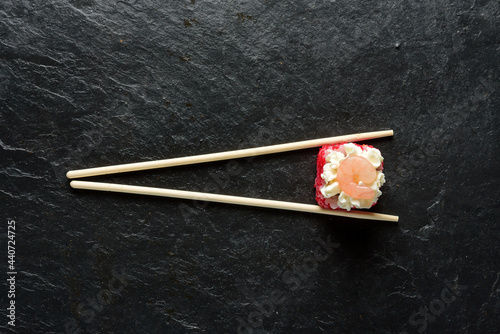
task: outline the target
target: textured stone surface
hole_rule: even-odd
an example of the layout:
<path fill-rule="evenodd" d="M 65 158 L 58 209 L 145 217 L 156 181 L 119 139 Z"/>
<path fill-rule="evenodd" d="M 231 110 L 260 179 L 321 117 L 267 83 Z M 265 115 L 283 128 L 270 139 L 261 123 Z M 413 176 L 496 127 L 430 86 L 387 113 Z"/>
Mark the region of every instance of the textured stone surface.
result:
<path fill-rule="evenodd" d="M 16 330 L 7 325 L 7 282 L 2 279 L 0 328 L 2 332 L 43 333 L 419 333 L 497 333 L 500 309 L 499 149 L 500 12 L 498 1 L 349 1 L 345 0 L 279 1 L 54 1 L 3 0 L 0 5 L 0 105 L 1 117 L 0 224 L 1 273 L 7 277 L 7 220 L 16 220 Z M 390 128 L 395 130 L 395 138 L 369 141 L 384 154 L 387 182 L 375 211 L 399 215 L 399 224 L 384 224 L 218 204 L 72 190 L 65 176 L 67 170 L 212 152 Z M 315 148 L 253 159 L 92 178 L 98 180 L 314 203 Z"/>

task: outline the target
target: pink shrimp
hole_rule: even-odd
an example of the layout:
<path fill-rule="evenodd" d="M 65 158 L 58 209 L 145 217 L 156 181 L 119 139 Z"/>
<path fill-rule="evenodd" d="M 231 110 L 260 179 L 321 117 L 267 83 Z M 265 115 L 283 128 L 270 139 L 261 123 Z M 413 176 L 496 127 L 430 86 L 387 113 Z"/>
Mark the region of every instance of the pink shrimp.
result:
<path fill-rule="evenodd" d="M 365 199 L 370 199 L 374 197 L 375 191 L 366 185 L 369 185 L 375 181 L 377 177 L 377 173 L 375 168 L 370 161 L 360 156 L 353 156 L 347 158 L 340 163 L 337 174 L 337 179 L 340 189 L 348 195 L 354 198 Z M 365 185 L 358 185 L 361 180 Z"/>

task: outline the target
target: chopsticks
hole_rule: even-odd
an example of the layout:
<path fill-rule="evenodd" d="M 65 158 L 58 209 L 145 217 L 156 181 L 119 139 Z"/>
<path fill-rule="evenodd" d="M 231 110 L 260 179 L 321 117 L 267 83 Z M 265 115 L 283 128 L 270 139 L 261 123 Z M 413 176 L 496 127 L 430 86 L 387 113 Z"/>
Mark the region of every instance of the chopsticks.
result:
<path fill-rule="evenodd" d="M 322 145 L 365 140 L 391 136 L 393 135 L 393 130 L 380 131 L 354 134 L 303 141 L 276 145 L 260 147 L 231 151 L 168 159 L 108 166 L 69 171 L 66 178 L 73 179 L 94 176 L 104 175 L 169 167 L 209 162 L 255 156 L 296 150 L 317 147 Z"/>
<path fill-rule="evenodd" d="M 281 201 L 234 196 L 197 192 L 170 189 L 119 184 L 83 181 L 74 180 L 70 182 L 71 187 L 78 189 L 82 189 L 123 193 L 166 197 L 182 199 L 187 199 L 240 205 L 296 211 L 346 217 L 371 220 L 394 222 L 398 222 L 398 217 L 390 215 L 370 212 L 357 211 L 353 210 L 349 211 L 331 210 L 322 208 L 318 205 L 314 205 Z"/>
<path fill-rule="evenodd" d="M 394 135 L 392 130 L 361 133 L 282 144 L 231 151 L 159 160 L 108 166 L 68 171 L 67 178 L 72 179 L 93 176 L 104 175 L 169 167 L 201 163 L 241 158 L 290 151 L 315 147 L 323 145 L 372 139 L 385 137 Z M 288 210 L 354 218 L 394 222 L 399 221 L 397 216 L 353 210 L 349 211 L 335 210 L 328 210 L 316 205 L 234 196 L 189 191 L 109 183 L 82 181 L 71 181 L 70 186 L 76 189 L 82 189 L 125 193 L 166 197 L 207 201 L 222 203 Z"/>

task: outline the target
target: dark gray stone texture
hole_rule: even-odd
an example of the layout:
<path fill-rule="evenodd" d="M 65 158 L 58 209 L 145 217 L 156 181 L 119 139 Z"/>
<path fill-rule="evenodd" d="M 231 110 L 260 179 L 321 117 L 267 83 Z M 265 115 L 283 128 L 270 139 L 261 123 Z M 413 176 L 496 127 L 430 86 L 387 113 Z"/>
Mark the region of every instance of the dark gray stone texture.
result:
<path fill-rule="evenodd" d="M 500 5 L 497 0 L 371 1 L 325 0 L 297 1 L 186 1 L 2 0 L 0 7 L 0 158 L 0 266 L 3 285 L 0 294 L 0 331 L 7 333 L 425 333 L 497 333 L 500 326 L 500 232 L 499 217 Z M 265 209 L 140 196 L 71 190 L 65 174 L 68 170 L 213 152 L 394 128 L 394 138 L 369 141 L 385 155 L 386 186 L 374 211 L 401 216 L 398 224 L 361 221 Z M 255 158 L 94 178 L 90 180 L 213 192 L 314 204 L 315 148 Z M 7 324 L 7 220 L 16 220 L 16 328 Z"/>

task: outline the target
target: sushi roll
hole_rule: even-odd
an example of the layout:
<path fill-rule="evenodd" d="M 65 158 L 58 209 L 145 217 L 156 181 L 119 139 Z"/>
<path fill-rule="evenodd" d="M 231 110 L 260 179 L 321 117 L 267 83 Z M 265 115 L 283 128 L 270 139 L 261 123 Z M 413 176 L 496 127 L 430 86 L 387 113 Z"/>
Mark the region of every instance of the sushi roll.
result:
<path fill-rule="evenodd" d="M 321 207 L 329 209 L 343 209 L 349 211 L 353 208 L 360 209 L 367 209 L 375 205 L 379 197 L 382 193 L 379 188 L 385 183 L 385 177 L 383 173 L 383 158 L 379 150 L 369 145 L 360 145 L 353 143 L 338 144 L 322 146 L 319 152 L 317 162 L 317 174 L 315 182 L 316 194 L 316 200 Z"/>

